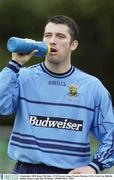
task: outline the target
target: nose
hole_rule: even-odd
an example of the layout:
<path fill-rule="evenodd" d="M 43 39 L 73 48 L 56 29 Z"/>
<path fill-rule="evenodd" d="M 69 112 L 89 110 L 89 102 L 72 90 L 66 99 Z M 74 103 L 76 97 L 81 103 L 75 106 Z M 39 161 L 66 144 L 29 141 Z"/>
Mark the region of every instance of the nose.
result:
<path fill-rule="evenodd" d="M 56 43 L 56 39 L 54 35 L 52 36 L 51 37 L 49 41 L 50 45 L 55 45 Z"/>

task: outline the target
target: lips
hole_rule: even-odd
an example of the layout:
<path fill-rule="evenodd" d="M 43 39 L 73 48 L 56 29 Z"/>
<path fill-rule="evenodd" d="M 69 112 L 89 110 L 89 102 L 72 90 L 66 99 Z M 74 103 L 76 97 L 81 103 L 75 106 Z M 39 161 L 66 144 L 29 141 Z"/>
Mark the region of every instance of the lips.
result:
<path fill-rule="evenodd" d="M 57 51 L 57 49 L 55 48 L 51 48 L 51 53 L 56 53 Z"/>

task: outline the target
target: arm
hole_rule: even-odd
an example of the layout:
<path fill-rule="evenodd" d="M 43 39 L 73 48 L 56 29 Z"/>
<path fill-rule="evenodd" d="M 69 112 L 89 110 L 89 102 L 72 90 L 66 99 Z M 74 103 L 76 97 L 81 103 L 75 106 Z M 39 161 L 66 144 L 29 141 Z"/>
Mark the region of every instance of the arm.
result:
<path fill-rule="evenodd" d="M 100 144 L 92 160 L 88 165 L 84 167 L 80 167 L 75 169 L 68 173 L 75 174 L 93 174 L 97 173 L 101 170 L 105 169 L 106 168 L 110 168 L 113 164 L 114 166 L 114 116 L 112 104 L 110 96 L 108 92 L 100 82 L 100 84 L 95 94 L 94 92 L 95 106 L 95 110 L 93 122 L 91 127 L 91 131 L 98 141 L 100 141 Z"/>
<path fill-rule="evenodd" d="M 106 89 L 102 86 L 100 87 L 98 94 L 98 103 L 96 107 L 95 108 L 95 114 L 94 119 L 91 130 L 93 134 L 97 139 L 100 143 L 99 147 L 98 147 L 96 152 L 91 163 L 90 162 L 90 166 L 96 168 L 98 171 L 103 169 L 112 167 L 114 164 L 114 115 L 111 98 L 109 94 Z"/>
<path fill-rule="evenodd" d="M 9 63 L 8 66 L 3 69 L 0 73 L 0 114 L 5 115 L 11 114 L 12 113 L 16 111 L 18 105 L 19 91 L 19 83 L 18 76 L 19 78 L 19 73 L 18 73 L 23 64 L 24 64 L 33 56 L 36 51 L 32 51 L 32 52 L 26 55 L 24 55 L 16 53 L 12 53 L 12 59 Z"/>
<path fill-rule="evenodd" d="M 5 115 L 7 115 L 13 113 L 15 110 L 17 105 L 19 93 L 18 74 L 18 72 L 21 66 L 19 66 L 12 61 L 10 61 L 7 67 L 4 68 L 0 73 L 0 114 Z"/>

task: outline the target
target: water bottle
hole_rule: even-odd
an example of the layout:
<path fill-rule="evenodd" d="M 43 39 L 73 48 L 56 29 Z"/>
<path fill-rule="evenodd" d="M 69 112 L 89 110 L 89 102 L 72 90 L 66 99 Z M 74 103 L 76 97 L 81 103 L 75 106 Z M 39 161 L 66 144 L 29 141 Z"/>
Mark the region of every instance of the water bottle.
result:
<path fill-rule="evenodd" d="M 48 54 L 50 53 L 50 46 L 45 43 L 46 42 L 41 41 L 37 41 L 30 39 L 25 39 L 16 37 L 12 37 L 8 40 L 7 44 L 7 48 L 9 52 L 15 52 L 25 54 L 29 53 L 34 50 L 37 49 L 38 51 L 39 52 L 35 53 L 35 56 L 42 57 L 43 57 Z"/>

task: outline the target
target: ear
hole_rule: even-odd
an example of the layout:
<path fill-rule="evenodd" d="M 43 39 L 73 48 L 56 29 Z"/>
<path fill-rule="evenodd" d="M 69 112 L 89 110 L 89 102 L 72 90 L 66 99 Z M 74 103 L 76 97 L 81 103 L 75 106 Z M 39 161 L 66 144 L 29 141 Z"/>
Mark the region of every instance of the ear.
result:
<path fill-rule="evenodd" d="M 78 45 L 78 41 L 76 40 L 74 40 L 71 44 L 71 51 L 73 51 L 77 49 Z"/>

